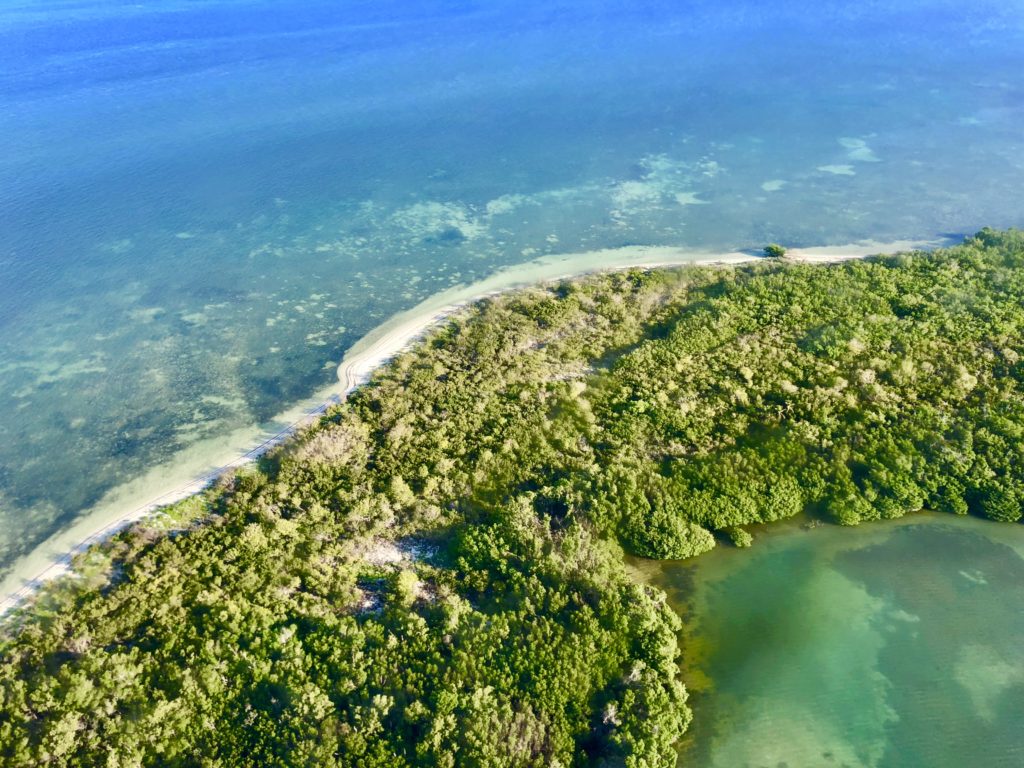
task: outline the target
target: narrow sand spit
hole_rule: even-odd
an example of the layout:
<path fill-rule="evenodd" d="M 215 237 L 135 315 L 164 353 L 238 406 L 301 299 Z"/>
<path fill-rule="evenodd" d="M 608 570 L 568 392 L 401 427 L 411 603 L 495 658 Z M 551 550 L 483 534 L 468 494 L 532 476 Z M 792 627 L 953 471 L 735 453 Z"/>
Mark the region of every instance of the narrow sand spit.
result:
<path fill-rule="evenodd" d="M 708 252 L 669 247 L 632 246 L 581 253 L 548 256 L 504 269 L 479 282 L 450 288 L 395 316 L 360 339 L 346 353 L 338 368 L 338 381 L 282 413 L 269 424 L 241 428 L 215 438 L 200 441 L 167 463 L 151 468 L 147 473 L 108 492 L 96 506 L 84 512 L 77 520 L 15 563 L 11 573 L 0 584 L 0 616 L 15 606 L 47 581 L 69 572 L 72 557 L 154 511 L 200 491 L 225 472 L 252 461 L 300 429 L 315 422 L 328 407 L 340 402 L 375 370 L 451 314 L 478 299 L 509 290 L 602 271 L 687 265 L 739 264 L 761 258 L 758 251 Z M 865 241 L 849 245 L 789 250 L 787 261 L 826 263 L 866 257 L 875 254 L 939 247 L 942 241 Z"/>

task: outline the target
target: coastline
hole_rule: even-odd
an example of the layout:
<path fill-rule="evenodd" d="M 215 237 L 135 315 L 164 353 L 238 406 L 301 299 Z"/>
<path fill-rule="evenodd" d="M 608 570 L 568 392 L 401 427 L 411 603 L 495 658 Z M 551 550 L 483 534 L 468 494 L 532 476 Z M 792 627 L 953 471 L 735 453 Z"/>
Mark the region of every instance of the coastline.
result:
<path fill-rule="evenodd" d="M 199 492 L 225 472 L 248 463 L 317 420 L 326 409 L 340 402 L 382 365 L 454 313 L 479 299 L 516 289 L 594 273 L 635 268 L 647 269 L 694 265 L 735 265 L 762 259 L 759 251 L 708 252 L 672 247 L 629 246 L 621 248 L 548 256 L 505 268 L 476 283 L 452 287 L 387 320 L 355 343 L 345 354 L 338 367 L 337 381 L 279 414 L 269 424 L 239 428 L 219 437 L 200 441 L 175 458 L 108 492 L 99 503 L 14 563 L 10 573 L 0 583 L 0 618 L 47 582 L 70 572 L 73 557 L 135 522 L 165 507 Z M 845 245 L 790 250 L 785 261 L 804 263 L 831 263 L 891 252 L 940 247 L 944 241 L 861 242 Z"/>

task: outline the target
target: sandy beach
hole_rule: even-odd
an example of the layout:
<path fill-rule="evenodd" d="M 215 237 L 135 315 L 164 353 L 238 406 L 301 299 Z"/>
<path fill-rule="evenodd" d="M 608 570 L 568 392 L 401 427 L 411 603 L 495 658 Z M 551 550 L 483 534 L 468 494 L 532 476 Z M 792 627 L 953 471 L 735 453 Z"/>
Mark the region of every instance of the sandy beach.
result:
<path fill-rule="evenodd" d="M 248 463 L 304 427 L 314 423 L 327 408 L 338 403 L 374 371 L 452 313 L 481 298 L 514 289 L 601 271 L 690 265 L 739 264 L 762 258 L 758 251 L 707 252 L 671 247 L 634 246 L 588 252 L 547 256 L 501 270 L 477 283 L 455 286 L 397 314 L 356 342 L 346 353 L 338 368 L 337 382 L 286 410 L 267 424 L 239 429 L 215 438 L 200 441 L 173 459 L 112 490 L 94 507 L 85 511 L 71 524 L 18 561 L 0 585 L 0 616 L 10 610 L 45 582 L 69 572 L 73 556 L 149 514 L 200 491 L 225 472 Z M 943 241 L 862 242 L 853 244 L 789 250 L 786 261 L 830 263 L 877 254 L 938 247 Z"/>

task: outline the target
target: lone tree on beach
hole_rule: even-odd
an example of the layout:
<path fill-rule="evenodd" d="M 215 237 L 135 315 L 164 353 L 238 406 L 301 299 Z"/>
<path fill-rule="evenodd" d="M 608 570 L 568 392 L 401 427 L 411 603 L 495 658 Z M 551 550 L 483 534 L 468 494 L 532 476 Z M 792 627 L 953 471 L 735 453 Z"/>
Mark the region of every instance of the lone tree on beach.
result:
<path fill-rule="evenodd" d="M 783 246 L 776 243 L 772 243 L 762 248 L 765 256 L 773 258 L 780 258 L 786 255 L 787 249 Z"/>

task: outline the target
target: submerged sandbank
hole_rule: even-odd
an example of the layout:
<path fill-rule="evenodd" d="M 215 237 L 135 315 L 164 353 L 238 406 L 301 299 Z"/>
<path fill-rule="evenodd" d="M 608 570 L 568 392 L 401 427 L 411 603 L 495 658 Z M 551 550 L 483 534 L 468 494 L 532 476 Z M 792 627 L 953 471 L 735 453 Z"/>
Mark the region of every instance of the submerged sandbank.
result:
<path fill-rule="evenodd" d="M 337 403 L 380 366 L 450 314 L 480 298 L 519 288 L 600 271 L 678 266 L 693 264 L 738 264 L 762 258 L 757 251 L 708 252 L 671 247 L 633 246 L 545 257 L 503 269 L 476 283 L 454 286 L 393 317 L 364 336 L 347 351 L 338 368 L 338 380 L 280 414 L 268 424 L 243 427 L 214 438 L 202 440 L 139 477 L 109 491 L 100 502 L 14 564 L 11 572 L 0 584 L 0 615 L 8 611 L 46 582 L 68 572 L 73 556 L 156 510 L 199 492 L 222 473 L 250 462 L 303 427 L 315 422 L 326 409 Z M 810 262 L 834 262 L 882 253 L 938 247 L 942 241 L 859 242 L 854 244 L 790 250 L 787 260 Z"/>

